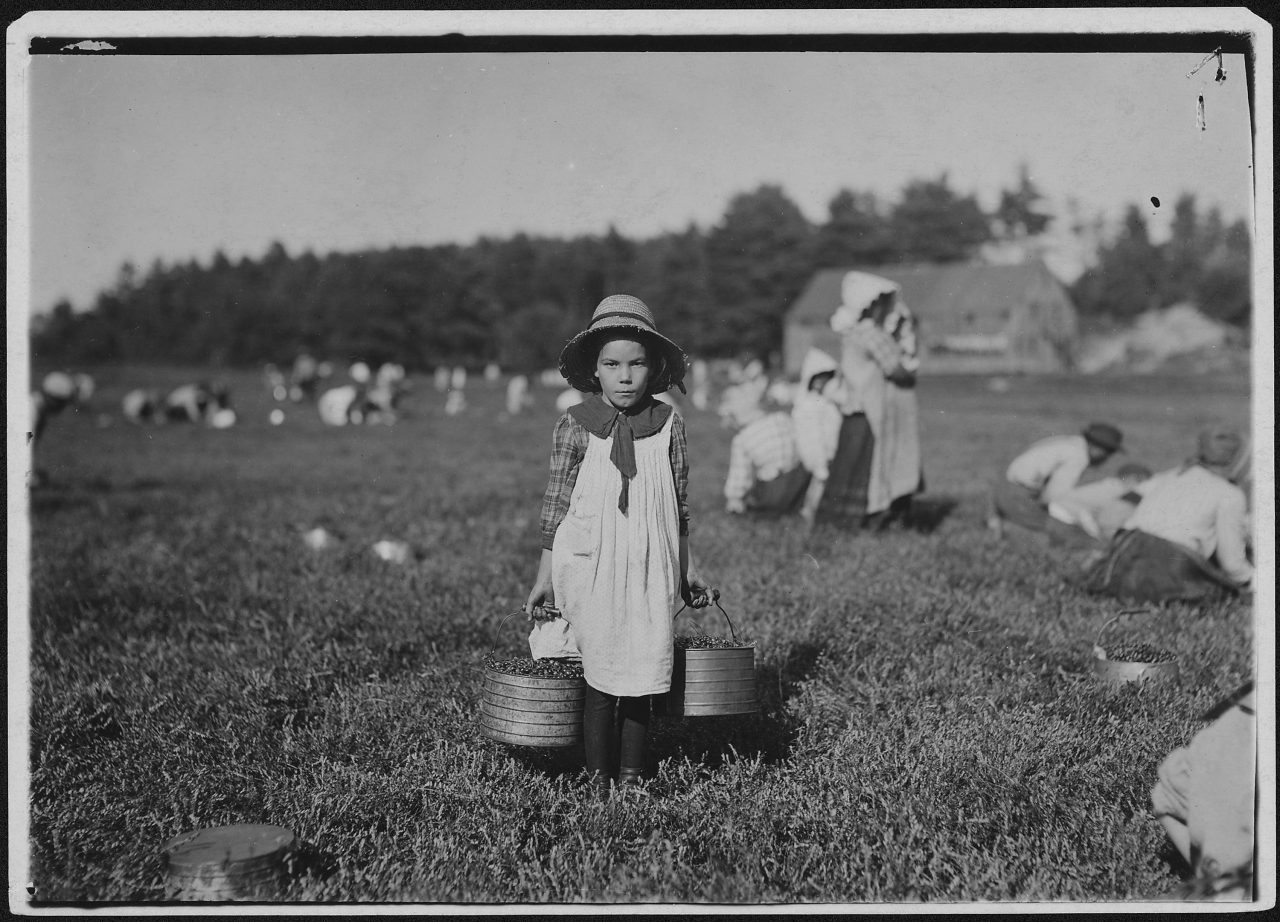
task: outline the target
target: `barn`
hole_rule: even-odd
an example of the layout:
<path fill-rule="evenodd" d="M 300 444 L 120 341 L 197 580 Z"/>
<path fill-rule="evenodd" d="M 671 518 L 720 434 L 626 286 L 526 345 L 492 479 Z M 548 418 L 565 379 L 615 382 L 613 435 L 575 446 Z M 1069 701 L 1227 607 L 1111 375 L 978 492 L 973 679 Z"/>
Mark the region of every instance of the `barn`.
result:
<path fill-rule="evenodd" d="M 907 304 L 917 318 L 922 373 L 1030 373 L 1070 370 L 1077 343 L 1077 314 L 1066 289 L 1039 260 L 1012 265 L 941 264 L 915 265 L 903 264 L 879 268 L 856 267 L 900 283 Z M 796 377 L 805 352 L 813 345 L 838 356 L 838 338 L 830 328 L 829 319 L 841 302 L 841 282 L 848 269 L 826 269 L 816 272 L 787 313 L 784 331 L 784 360 L 787 376 Z"/>

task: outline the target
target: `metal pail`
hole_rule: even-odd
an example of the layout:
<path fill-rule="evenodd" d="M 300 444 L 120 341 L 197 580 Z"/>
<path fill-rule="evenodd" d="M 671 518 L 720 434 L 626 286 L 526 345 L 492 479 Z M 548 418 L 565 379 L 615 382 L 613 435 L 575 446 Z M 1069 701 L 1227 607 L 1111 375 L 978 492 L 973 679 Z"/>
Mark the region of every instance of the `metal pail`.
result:
<path fill-rule="evenodd" d="M 1139 651 L 1130 652 L 1127 645 L 1113 645 L 1109 648 L 1103 646 L 1103 634 L 1119 620 L 1133 615 L 1152 613 L 1148 610 L 1132 610 L 1121 612 L 1104 623 L 1100 630 L 1092 652 L 1092 671 L 1099 681 L 1110 684 L 1119 685 L 1130 683 L 1157 683 L 1176 682 L 1180 674 L 1178 657 L 1170 651 L 1142 646 Z"/>
<path fill-rule="evenodd" d="M 237 824 L 228 826 L 199 829 L 175 836 L 164 845 L 167 866 L 166 899 L 185 901 L 231 901 L 279 899 L 281 891 L 289 876 L 289 866 L 297 842 L 291 830 L 276 826 L 251 824 Z"/>
<path fill-rule="evenodd" d="M 569 747 L 582 743 L 583 710 L 586 685 L 579 666 L 577 676 L 555 676 L 525 675 L 513 665 L 526 660 L 508 660 L 505 667 L 494 659 L 492 649 L 485 664 L 480 711 L 480 727 L 482 735 L 495 741 L 513 745 L 553 748 Z M 544 661 L 527 660 L 527 665 L 536 672 L 535 663 Z M 556 671 L 565 671 L 568 667 L 561 665 Z"/>
<path fill-rule="evenodd" d="M 755 677 L 755 644 L 740 644 L 728 615 L 719 604 L 719 595 L 716 591 L 712 597 L 729 625 L 734 644 L 687 649 L 676 643 L 671 690 L 666 699 L 666 713 L 675 716 L 714 716 L 758 713 L 759 705 Z"/>

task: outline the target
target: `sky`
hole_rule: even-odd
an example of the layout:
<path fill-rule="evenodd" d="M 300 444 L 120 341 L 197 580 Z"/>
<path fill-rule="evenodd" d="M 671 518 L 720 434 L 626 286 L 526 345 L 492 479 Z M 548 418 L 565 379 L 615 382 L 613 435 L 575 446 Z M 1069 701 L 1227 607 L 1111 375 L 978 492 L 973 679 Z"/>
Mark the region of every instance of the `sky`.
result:
<path fill-rule="evenodd" d="M 631 238 L 717 223 L 733 195 L 778 183 L 813 222 L 825 220 L 828 202 L 842 188 L 875 193 L 889 205 L 908 181 L 946 175 L 953 188 L 991 208 L 1025 162 L 1064 231 L 1069 207 L 1114 221 L 1128 204 L 1140 203 L 1159 237 L 1177 196 L 1193 192 L 1202 208 L 1219 207 L 1227 219 L 1250 218 L 1253 198 L 1250 129 L 1243 57 L 1224 55 L 1225 82 L 1214 82 L 1215 62 L 1189 77 L 1204 53 L 990 54 L 713 51 L 225 56 L 33 55 L 28 72 L 30 264 L 29 311 L 46 311 L 61 297 L 85 309 L 128 260 L 144 271 L 153 263 L 260 255 L 277 239 L 293 254 L 472 241 L 478 236 L 603 234 L 610 225 Z M 1063 276 L 1079 270 L 1079 257 L 1064 243 L 1058 264 Z M 1205 96 L 1204 131 L 1197 121 L 1197 96 Z"/>

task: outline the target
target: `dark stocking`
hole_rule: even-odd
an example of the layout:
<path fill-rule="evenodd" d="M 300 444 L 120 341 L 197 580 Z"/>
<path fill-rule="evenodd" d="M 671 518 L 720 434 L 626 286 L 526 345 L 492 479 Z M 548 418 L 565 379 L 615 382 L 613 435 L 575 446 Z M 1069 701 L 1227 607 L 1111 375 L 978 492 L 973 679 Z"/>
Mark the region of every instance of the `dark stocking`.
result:
<path fill-rule="evenodd" d="M 647 736 L 652 713 L 650 695 L 631 698 L 619 698 L 620 765 L 618 778 L 620 783 L 634 783 L 638 782 L 645 766 L 647 750 Z"/>
<path fill-rule="evenodd" d="M 583 721 L 585 760 L 587 771 L 596 783 L 606 786 L 613 775 L 613 756 L 618 747 L 616 740 L 617 729 L 615 712 L 618 698 L 599 691 L 587 684 L 585 693 Z"/>

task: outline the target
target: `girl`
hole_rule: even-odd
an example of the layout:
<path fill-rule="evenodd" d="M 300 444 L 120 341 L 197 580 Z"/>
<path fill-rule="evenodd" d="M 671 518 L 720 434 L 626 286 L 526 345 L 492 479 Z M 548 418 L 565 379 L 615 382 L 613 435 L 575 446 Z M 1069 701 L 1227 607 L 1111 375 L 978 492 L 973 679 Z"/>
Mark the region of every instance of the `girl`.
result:
<path fill-rule="evenodd" d="M 924 490 L 915 382 L 919 367 L 914 318 L 902 298 L 900 285 L 888 279 L 857 271 L 847 273 L 842 282 L 842 304 L 831 317 L 831 328 L 841 336 L 841 372 L 846 385 L 842 408 L 844 419 L 820 510 L 855 526 L 872 525 L 881 528 L 894 518 L 905 517 L 914 495 Z"/>
<path fill-rule="evenodd" d="M 607 790 L 612 778 L 620 784 L 637 784 L 644 767 L 653 696 L 670 691 L 673 657 L 673 616 L 678 598 L 695 609 L 709 604 L 709 589 L 689 571 L 687 491 L 688 466 L 683 418 L 653 396 L 675 386 L 682 390 L 686 361 L 681 348 L 657 332 L 649 307 L 633 296 L 613 295 L 598 304 L 588 328 L 572 338 L 560 354 L 559 369 L 573 387 L 592 396 L 565 412 L 554 429 L 550 479 L 541 514 L 543 548 L 536 579 L 524 609 L 536 623 L 530 641 L 534 657 L 580 653 L 587 687 L 584 711 L 584 743 L 587 771 L 598 790 Z M 557 603 L 561 613 L 546 610 Z"/>

